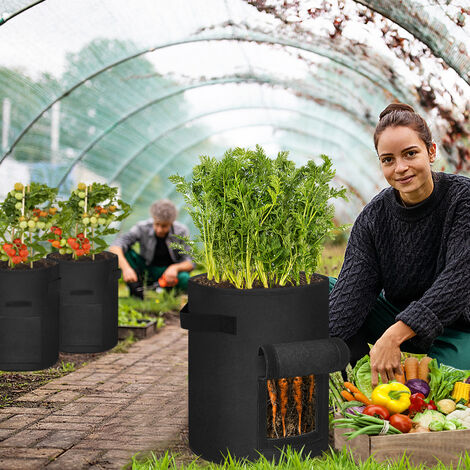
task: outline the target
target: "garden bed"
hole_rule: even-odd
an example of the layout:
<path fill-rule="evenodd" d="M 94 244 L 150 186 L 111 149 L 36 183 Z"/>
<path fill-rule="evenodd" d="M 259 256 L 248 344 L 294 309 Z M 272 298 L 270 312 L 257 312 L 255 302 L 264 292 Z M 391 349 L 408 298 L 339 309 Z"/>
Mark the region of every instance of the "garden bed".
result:
<path fill-rule="evenodd" d="M 138 325 L 119 325 L 118 330 L 118 339 L 122 340 L 132 335 L 134 338 L 141 339 L 147 338 L 153 335 L 158 331 L 156 326 L 157 324 L 156 320 L 137 320 Z"/>
<path fill-rule="evenodd" d="M 405 451 L 410 462 L 417 466 L 421 464 L 436 465 L 439 459 L 446 467 L 451 465 L 455 468 L 460 458 L 466 451 L 470 453 L 470 429 L 435 432 L 430 432 L 376 436 L 360 435 L 349 441 L 343 436 L 348 429 L 336 428 L 334 432 L 334 448 L 340 452 L 344 447 L 351 452 L 356 460 L 365 460 L 372 455 L 379 463 L 388 460 L 400 461 Z"/>

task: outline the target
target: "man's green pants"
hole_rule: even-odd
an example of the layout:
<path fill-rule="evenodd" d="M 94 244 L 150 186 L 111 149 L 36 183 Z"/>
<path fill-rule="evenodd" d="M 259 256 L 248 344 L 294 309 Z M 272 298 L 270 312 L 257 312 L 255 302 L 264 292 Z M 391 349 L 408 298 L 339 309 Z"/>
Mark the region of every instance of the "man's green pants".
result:
<path fill-rule="evenodd" d="M 128 283 L 131 293 L 137 288 L 136 284 L 138 284 L 143 287 L 144 282 L 148 285 L 155 284 L 167 268 L 169 266 L 152 266 L 154 265 L 147 266 L 145 260 L 137 253 L 132 249 L 130 249 L 124 253 L 126 259 L 137 274 L 139 279 L 138 283 Z M 187 291 L 188 281 L 190 276 L 189 272 L 182 271 L 178 273 L 178 282 L 174 289 L 178 291 Z"/>
<path fill-rule="evenodd" d="M 365 321 L 355 336 L 346 341 L 351 349 L 351 358 L 355 362 L 361 357 L 368 353 L 368 348 L 367 343 L 374 344 L 377 340 L 384 332 L 388 328 L 395 323 L 395 317 L 400 311 L 398 308 L 386 300 L 384 296 L 380 294 Z M 427 353 L 431 358 L 436 358 L 438 362 L 460 369 L 470 369 L 470 331 L 464 331 L 449 327 L 446 327 L 441 335 L 435 339 L 429 351 L 425 351 L 411 350 L 407 349 L 408 341 L 402 344 L 402 351 L 414 353 Z M 329 287 L 330 293 L 338 279 L 329 276 Z"/>

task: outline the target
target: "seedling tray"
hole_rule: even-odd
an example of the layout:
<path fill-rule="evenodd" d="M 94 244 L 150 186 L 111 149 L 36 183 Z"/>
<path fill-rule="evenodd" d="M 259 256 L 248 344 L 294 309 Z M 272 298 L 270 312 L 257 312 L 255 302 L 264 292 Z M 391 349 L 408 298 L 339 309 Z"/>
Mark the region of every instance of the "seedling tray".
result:
<path fill-rule="evenodd" d="M 142 339 L 149 337 L 156 333 L 156 320 L 136 320 L 142 325 L 136 326 L 118 326 L 118 339 L 122 340 L 128 337 L 132 333 L 135 338 Z"/>
<path fill-rule="evenodd" d="M 447 431 L 389 435 L 377 436 L 360 435 L 353 439 L 348 441 L 344 434 L 349 429 L 335 428 L 334 433 L 334 446 L 337 451 L 345 447 L 350 450 L 355 459 L 365 461 L 371 454 L 379 463 L 388 460 L 399 461 L 405 451 L 411 463 L 415 465 L 424 464 L 432 466 L 437 464 L 437 459 L 447 466 L 456 466 L 460 457 L 466 451 L 470 453 L 470 429 Z"/>

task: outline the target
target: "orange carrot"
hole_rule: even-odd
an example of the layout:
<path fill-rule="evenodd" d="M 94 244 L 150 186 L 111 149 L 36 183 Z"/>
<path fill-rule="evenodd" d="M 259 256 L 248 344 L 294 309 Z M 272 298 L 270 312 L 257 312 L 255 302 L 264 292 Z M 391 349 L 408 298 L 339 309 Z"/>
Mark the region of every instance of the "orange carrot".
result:
<path fill-rule="evenodd" d="M 276 392 L 274 388 L 274 384 L 271 380 L 267 380 L 267 386 L 271 403 L 272 407 L 272 414 L 273 428 L 273 432 L 276 432 L 275 420 L 276 420 L 277 405 L 276 400 L 277 402 L 277 396 Z"/>
<path fill-rule="evenodd" d="M 280 391 L 281 415 L 283 430 L 283 436 L 286 437 L 285 418 L 287 410 L 288 392 L 288 380 L 285 378 L 281 378 L 278 382 L 279 387 Z"/>
<path fill-rule="evenodd" d="M 399 382 L 403 384 L 405 383 L 405 375 L 403 371 L 401 374 L 395 374 L 395 379 Z"/>
<path fill-rule="evenodd" d="M 428 356 L 424 356 L 420 361 L 418 367 L 418 378 L 427 382 L 429 381 L 428 377 L 429 373 L 429 363 L 431 362 L 432 358 Z"/>
<path fill-rule="evenodd" d="M 344 382 L 344 386 L 349 392 L 354 393 L 360 392 L 360 390 L 353 384 L 349 382 Z"/>
<path fill-rule="evenodd" d="M 354 396 L 348 391 L 344 390 L 340 392 L 340 393 L 343 398 L 348 401 L 353 401 L 355 400 Z"/>
<path fill-rule="evenodd" d="M 417 358 L 415 357 L 407 357 L 404 362 L 405 373 L 406 377 L 406 381 L 418 378 L 418 370 L 419 362 Z"/>
<path fill-rule="evenodd" d="M 311 403 L 313 398 L 314 387 L 315 383 L 314 375 L 312 374 L 308 377 L 310 377 L 309 396 L 309 403 Z"/>
<path fill-rule="evenodd" d="M 362 392 L 358 391 L 353 393 L 355 399 L 365 404 L 366 405 L 371 405 L 372 403 Z"/>
<path fill-rule="evenodd" d="M 300 435 L 301 433 L 301 425 L 302 403 L 302 385 L 303 381 L 302 377 L 298 376 L 296 376 L 293 380 L 294 395 L 294 399 L 296 404 L 296 408 L 298 413 L 298 429 Z"/>

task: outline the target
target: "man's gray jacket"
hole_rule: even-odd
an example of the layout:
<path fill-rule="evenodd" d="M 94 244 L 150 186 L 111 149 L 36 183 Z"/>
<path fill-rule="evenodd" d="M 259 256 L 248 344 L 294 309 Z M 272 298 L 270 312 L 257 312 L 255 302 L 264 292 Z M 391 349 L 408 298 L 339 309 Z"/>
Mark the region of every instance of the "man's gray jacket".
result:
<path fill-rule="evenodd" d="M 128 251 L 134 243 L 139 242 L 140 246 L 140 254 L 144 259 L 147 265 L 152 263 L 155 251 L 157 241 L 153 225 L 153 218 L 135 224 L 127 233 L 118 235 L 112 246 L 118 246 L 122 248 L 124 252 Z M 174 263 L 178 263 L 184 261 L 192 261 L 191 257 L 185 253 L 171 248 L 170 244 L 174 242 L 183 243 L 175 236 L 184 236 L 189 237 L 189 230 L 186 225 L 175 220 L 171 226 L 168 235 L 165 240 L 170 256 Z"/>

